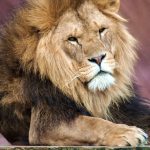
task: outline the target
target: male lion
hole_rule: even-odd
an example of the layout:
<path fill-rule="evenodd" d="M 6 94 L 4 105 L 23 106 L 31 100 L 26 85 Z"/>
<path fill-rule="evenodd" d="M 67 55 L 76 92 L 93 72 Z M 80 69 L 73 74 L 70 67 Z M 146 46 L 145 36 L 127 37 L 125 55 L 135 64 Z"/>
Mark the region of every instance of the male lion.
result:
<path fill-rule="evenodd" d="M 0 131 L 8 140 L 12 142 L 19 139 L 28 139 L 31 145 L 96 145 L 119 146 L 124 146 L 128 145 L 135 146 L 146 143 L 148 136 L 142 129 L 135 127 L 117 123 L 127 123 L 130 125 L 139 125 L 140 120 L 149 128 L 150 111 L 146 107 L 144 112 L 140 110 L 140 102 L 134 93 L 132 81 L 133 71 L 137 56 L 135 50 L 136 41 L 128 32 L 124 24 L 124 19 L 117 14 L 120 4 L 119 0 L 28 0 L 16 14 L 14 18 L 5 26 L 1 32 L 0 45 Z M 135 104 L 136 108 L 134 108 L 133 113 L 129 113 L 128 109 L 130 105 Z M 127 115 L 123 114 L 127 110 Z"/>

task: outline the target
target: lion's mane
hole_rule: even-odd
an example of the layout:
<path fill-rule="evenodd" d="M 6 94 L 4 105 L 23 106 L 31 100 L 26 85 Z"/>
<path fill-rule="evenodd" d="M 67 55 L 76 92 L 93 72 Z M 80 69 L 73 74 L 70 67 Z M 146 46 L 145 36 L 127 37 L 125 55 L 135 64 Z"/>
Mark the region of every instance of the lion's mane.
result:
<path fill-rule="evenodd" d="M 119 123 L 125 123 L 133 125 L 133 119 L 130 112 L 131 110 L 129 100 L 133 106 L 138 106 L 134 110 L 135 121 L 138 126 L 143 121 L 145 125 L 150 123 L 146 122 L 149 118 L 149 111 L 144 108 L 144 112 L 138 110 L 142 107 L 134 102 L 135 97 L 133 87 L 134 65 L 137 59 L 136 48 L 136 41 L 128 31 L 125 25 L 124 26 L 126 20 L 117 14 L 120 5 L 119 0 L 38 0 L 27 0 L 19 9 L 11 20 L 0 29 L 0 132 L 11 141 L 12 137 L 28 137 L 32 111 L 31 113 L 32 108 L 39 107 L 45 107 L 44 110 L 47 111 L 50 116 L 45 116 L 39 112 L 40 117 L 44 116 L 44 119 L 50 120 L 51 126 L 59 124 L 59 122 L 71 120 L 78 115 L 83 114 L 91 116 L 106 118 L 111 118 L 110 110 L 113 117 L 119 120 Z M 104 16 L 111 19 L 116 28 L 113 33 L 113 37 L 111 43 L 111 49 L 116 50 L 115 60 L 117 61 L 118 65 L 114 73 L 116 80 L 115 84 L 103 91 L 90 91 L 87 86 L 87 84 L 82 82 L 79 78 L 80 75 L 76 71 L 78 67 L 74 59 L 74 65 L 71 65 L 70 60 L 64 52 L 62 47 L 56 48 L 60 43 L 56 40 L 61 33 L 60 33 L 54 38 L 55 44 L 51 45 L 51 37 L 53 34 L 52 30 L 58 26 L 61 17 L 69 10 L 76 10 L 81 7 L 81 4 L 92 1 Z M 111 106 L 119 106 L 121 102 L 120 114 L 117 107 L 113 110 Z M 43 130 L 44 127 L 44 122 L 39 122 Z M 126 108 L 123 102 L 127 102 L 127 106 Z M 122 115 L 125 111 L 128 116 Z M 129 107 L 129 112 L 126 111 Z M 142 118 L 146 116 L 145 120 Z M 76 55 L 79 57 L 78 52 Z"/>
<path fill-rule="evenodd" d="M 72 79 L 73 73 L 70 67 L 67 63 L 67 58 L 59 49 L 56 53 L 51 46 L 49 51 L 46 50 L 50 47 L 46 43 L 49 39 L 48 33 L 53 27 L 57 25 L 59 18 L 68 8 L 76 9 L 85 1 L 81 0 L 72 1 L 70 0 L 41 0 L 31 0 L 26 3 L 24 8 L 20 9 L 16 16 L 9 24 L 5 26 L 5 30 L 1 31 L 0 52 L 0 60 L 4 62 L 1 63 L 1 78 L 5 79 L 12 73 L 17 78 L 22 72 L 25 76 L 31 74 L 37 74 L 41 77 L 41 81 L 47 78 L 66 95 L 80 105 L 84 106 L 91 113 L 95 116 L 107 116 L 108 108 L 112 102 L 117 104 L 120 99 L 126 99 L 133 94 L 131 89 L 132 83 L 133 70 L 136 58 L 135 45 L 135 39 L 128 33 L 127 29 L 124 25 L 124 19 L 115 13 L 110 11 L 108 12 L 106 8 L 105 3 L 106 2 L 94 0 L 93 1 L 104 14 L 109 17 L 114 19 L 118 27 L 113 43 L 112 47 L 115 47 L 118 51 L 116 57 L 116 59 L 120 65 L 116 73 L 118 80 L 115 86 L 108 89 L 103 92 L 99 92 L 93 93 L 86 89 L 84 85 L 78 80 L 75 80 L 67 85 L 64 84 Z M 2 82 L 0 91 L 2 91 L 6 88 Z M 5 100 L 4 104 L 11 103 L 10 100 L 8 102 Z M 45 52 L 38 51 L 38 49 L 45 50 Z"/>

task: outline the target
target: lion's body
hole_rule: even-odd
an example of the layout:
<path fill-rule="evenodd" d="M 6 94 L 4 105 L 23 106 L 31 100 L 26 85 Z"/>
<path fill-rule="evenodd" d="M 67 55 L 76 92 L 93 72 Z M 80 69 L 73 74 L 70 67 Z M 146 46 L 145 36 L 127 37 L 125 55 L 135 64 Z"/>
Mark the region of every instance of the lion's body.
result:
<path fill-rule="evenodd" d="M 123 19 L 114 12 L 118 10 L 119 0 L 113 8 L 113 3 L 110 9 L 107 1 L 100 2 L 96 0 L 86 0 L 88 1 L 78 0 L 75 2 L 64 0 L 60 1 L 46 0 L 33 0 L 27 2 L 24 7 L 20 9 L 13 20 L 2 29 L 0 37 L 0 132 L 12 141 L 17 140 L 18 137 L 25 138 L 29 135 L 30 143 L 33 144 L 72 145 L 73 142 L 55 142 L 50 140 L 47 142 L 48 138 L 53 140 L 52 136 L 55 129 L 60 127 L 61 124 L 71 122 L 80 116 L 91 116 L 105 118 L 103 119 L 114 117 L 109 114 L 110 107 L 114 104 L 118 104 L 124 101 L 132 99 L 134 96 L 132 85 L 132 80 L 134 64 L 136 60 L 135 44 L 135 40 L 128 32 L 123 24 Z M 92 58 L 101 55 L 102 52 L 105 58 L 101 65 L 101 69 L 103 69 L 103 74 L 97 75 L 99 70 L 98 66 L 94 64 Z M 74 41 L 67 43 L 65 38 L 69 36 L 75 36 L 80 38 L 76 44 Z M 99 39 L 96 32 L 99 28 L 106 29 L 106 33 L 101 34 Z M 44 134 L 45 138 L 41 139 L 36 137 Z M 48 135 L 47 130 L 50 130 L 52 135 Z M 75 143 L 76 146 L 83 142 Z M 91 142 L 84 141 L 86 144 Z M 63 125 L 63 129 L 67 129 Z M 92 71 L 93 67 L 96 70 Z"/>

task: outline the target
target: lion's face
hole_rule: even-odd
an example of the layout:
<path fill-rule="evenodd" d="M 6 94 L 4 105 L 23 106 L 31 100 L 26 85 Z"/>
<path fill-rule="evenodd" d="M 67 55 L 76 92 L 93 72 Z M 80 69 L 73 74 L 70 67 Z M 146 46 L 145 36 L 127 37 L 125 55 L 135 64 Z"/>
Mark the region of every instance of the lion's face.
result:
<path fill-rule="evenodd" d="M 55 49 L 59 49 L 65 53 L 66 57 L 69 61 L 70 65 L 74 66 L 75 71 L 78 75 L 78 79 L 82 82 L 87 84 L 88 88 L 91 90 L 104 90 L 115 84 L 116 77 L 115 76 L 115 69 L 117 69 L 117 61 L 115 57 L 116 50 L 112 48 L 113 33 L 116 31 L 115 26 L 111 19 L 107 17 L 101 12 L 92 4 L 86 3 L 76 12 L 71 10 L 65 13 L 62 17 L 57 28 L 56 27 L 54 33 L 51 38 L 57 43 Z"/>
<path fill-rule="evenodd" d="M 85 89 L 91 93 L 99 92 L 107 95 L 109 99 L 108 106 L 111 99 L 114 98 L 124 97 L 124 95 L 128 95 L 129 93 L 127 86 L 131 84 L 131 79 L 135 57 L 136 55 L 132 49 L 135 43 L 135 42 L 131 35 L 127 32 L 126 28 L 122 24 L 122 20 L 119 16 L 114 13 L 104 12 L 99 10 L 91 1 L 85 1 L 76 11 L 71 9 L 70 9 L 63 14 L 58 21 L 56 26 L 55 26 L 46 34 L 42 37 L 37 48 L 36 57 L 37 61 L 35 67 L 39 69 L 42 76 L 45 75 L 49 77 L 55 85 L 62 89 L 66 86 L 69 86 L 68 90 L 71 89 L 70 92 L 66 90 L 65 93 L 71 93 L 72 92 L 71 96 L 75 96 L 77 100 L 79 98 L 77 92 L 77 91 L 83 94 Z M 118 94 L 115 92 L 118 91 Z"/>

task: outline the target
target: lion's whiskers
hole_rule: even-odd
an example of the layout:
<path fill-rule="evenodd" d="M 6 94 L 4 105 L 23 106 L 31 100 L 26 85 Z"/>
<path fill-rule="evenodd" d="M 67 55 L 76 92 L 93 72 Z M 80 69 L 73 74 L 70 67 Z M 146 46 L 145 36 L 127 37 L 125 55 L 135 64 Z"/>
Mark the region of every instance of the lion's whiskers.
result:
<path fill-rule="evenodd" d="M 74 77 L 70 77 L 72 78 L 66 82 L 64 87 L 66 87 L 70 84 L 76 79 L 80 77 L 82 75 L 78 72 L 80 71 L 76 72 L 73 76 Z"/>

